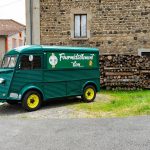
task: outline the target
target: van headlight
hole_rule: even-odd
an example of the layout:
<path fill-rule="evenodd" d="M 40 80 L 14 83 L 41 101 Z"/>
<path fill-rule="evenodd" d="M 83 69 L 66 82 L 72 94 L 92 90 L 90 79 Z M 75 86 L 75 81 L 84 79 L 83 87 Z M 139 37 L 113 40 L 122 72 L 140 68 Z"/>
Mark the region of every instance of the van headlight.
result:
<path fill-rule="evenodd" d="M 4 80 L 6 79 L 0 78 L 0 84 L 2 84 L 6 81 Z"/>

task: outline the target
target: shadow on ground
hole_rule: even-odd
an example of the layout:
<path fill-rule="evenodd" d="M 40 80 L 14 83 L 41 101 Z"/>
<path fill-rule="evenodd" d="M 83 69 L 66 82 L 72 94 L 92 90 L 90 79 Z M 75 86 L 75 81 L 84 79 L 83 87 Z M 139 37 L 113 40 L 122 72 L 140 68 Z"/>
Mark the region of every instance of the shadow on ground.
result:
<path fill-rule="evenodd" d="M 38 113 L 38 114 L 44 112 L 44 113 L 46 112 L 50 112 L 50 110 L 53 116 L 53 111 L 51 110 L 54 110 L 56 114 L 57 110 L 60 111 L 65 108 L 67 107 L 65 106 L 73 105 L 81 102 L 81 98 L 77 98 L 77 97 L 75 98 L 67 98 L 63 99 L 51 100 L 48 101 L 43 103 L 43 105 L 41 109 L 37 111 L 33 112 L 27 112 L 22 108 L 21 103 L 19 104 L 14 105 L 10 105 L 6 103 L 5 103 L 2 105 L 0 105 L 0 117 L 12 116 L 21 115 L 35 114 Z"/>

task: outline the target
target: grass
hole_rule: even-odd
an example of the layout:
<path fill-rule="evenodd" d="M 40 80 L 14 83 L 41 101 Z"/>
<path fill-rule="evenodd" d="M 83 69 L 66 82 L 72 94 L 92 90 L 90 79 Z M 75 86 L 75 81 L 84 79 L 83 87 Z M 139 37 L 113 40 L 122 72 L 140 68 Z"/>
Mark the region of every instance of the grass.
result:
<path fill-rule="evenodd" d="M 122 117 L 133 116 L 146 115 L 150 115 L 150 91 L 146 90 L 144 91 L 104 91 L 100 92 L 97 97 L 95 102 L 91 103 L 77 103 L 70 107 L 72 107 L 79 112 L 83 112 L 80 114 L 84 114 L 84 117 L 89 117 L 93 118 L 102 117 L 108 118 L 106 117 Z"/>

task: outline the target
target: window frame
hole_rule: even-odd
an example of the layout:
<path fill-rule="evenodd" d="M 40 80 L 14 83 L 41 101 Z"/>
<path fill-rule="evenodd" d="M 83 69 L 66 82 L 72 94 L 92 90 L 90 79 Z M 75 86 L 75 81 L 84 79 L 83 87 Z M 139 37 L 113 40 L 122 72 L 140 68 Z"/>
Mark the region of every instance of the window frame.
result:
<path fill-rule="evenodd" d="M 150 60 L 150 52 L 146 51 L 148 52 L 141 52 L 141 56 L 145 56 L 146 57 Z"/>
<path fill-rule="evenodd" d="M 0 66 L 1 68 L 6 69 L 12 69 L 16 68 L 18 59 L 18 55 L 5 55 Z M 2 66 L 5 64 L 3 64 L 6 57 L 9 57 L 10 58 L 8 62 L 7 67 Z M 15 63 L 14 67 L 11 67 L 9 66 L 12 58 L 15 58 Z"/>
<path fill-rule="evenodd" d="M 19 46 L 23 46 L 23 40 L 21 39 L 19 39 Z"/>
<path fill-rule="evenodd" d="M 16 38 L 12 38 L 12 49 L 16 48 L 17 46 L 17 39 Z"/>
<path fill-rule="evenodd" d="M 18 65 L 17 64 L 17 69 L 21 71 L 26 71 L 24 70 L 30 71 L 43 70 L 43 54 L 23 54 L 19 56 Z M 29 57 L 31 55 L 36 56 L 40 56 L 41 58 L 41 68 L 35 69 L 31 68 L 33 69 L 22 69 L 19 67 L 22 55 L 23 57 L 25 55 Z"/>
<path fill-rule="evenodd" d="M 142 56 L 142 53 L 150 53 L 150 49 L 148 48 L 141 48 L 139 49 L 138 50 L 138 55 L 141 56 Z"/>
<path fill-rule="evenodd" d="M 87 22 L 87 14 L 74 14 L 74 37 L 75 39 L 80 38 L 84 38 L 82 39 L 87 38 L 88 35 L 87 26 L 88 28 L 87 24 L 88 20 Z M 76 17 L 76 16 L 80 16 L 80 36 L 76 36 L 75 34 L 75 30 L 76 26 L 75 28 L 76 19 L 75 21 Z M 82 16 L 86 16 L 86 36 L 82 36 Z"/>

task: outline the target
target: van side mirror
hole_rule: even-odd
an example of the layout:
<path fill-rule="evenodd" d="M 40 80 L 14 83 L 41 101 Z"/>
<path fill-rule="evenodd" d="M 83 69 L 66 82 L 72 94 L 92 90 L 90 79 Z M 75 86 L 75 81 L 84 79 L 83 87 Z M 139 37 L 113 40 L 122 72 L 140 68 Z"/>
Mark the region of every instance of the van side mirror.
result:
<path fill-rule="evenodd" d="M 0 84 L 4 84 L 5 83 L 5 79 L 1 78 L 0 79 Z"/>

